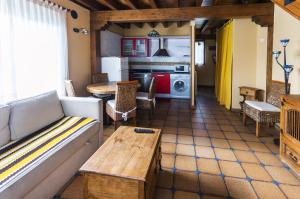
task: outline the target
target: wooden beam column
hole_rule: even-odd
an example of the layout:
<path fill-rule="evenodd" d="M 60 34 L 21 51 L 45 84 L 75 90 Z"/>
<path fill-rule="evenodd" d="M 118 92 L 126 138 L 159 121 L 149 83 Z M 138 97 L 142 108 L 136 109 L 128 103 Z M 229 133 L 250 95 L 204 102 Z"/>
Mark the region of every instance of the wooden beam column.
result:
<path fill-rule="evenodd" d="M 91 33 L 90 37 L 91 55 L 91 73 L 92 75 L 98 73 L 96 72 L 101 72 L 101 44 L 100 46 L 101 38 L 101 31 L 99 30 L 92 30 Z"/>
<path fill-rule="evenodd" d="M 266 96 L 267 96 L 270 90 L 271 85 L 272 81 L 272 76 L 273 58 L 273 26 L 268 26 L 267 44 L 267 63 L 266 80 Z"/>
<path fill-rule="evenodd" d="M 197 91 L 196 80 L 197 76 L 196 78 L 195 61 L 195 21 L 191 21 L 191 31 L 190 36 L 191 34 L 191 64 L 190 68 L 191 78 L 191 108 L 194 109 L 196 104 L 196 99 Z"/>

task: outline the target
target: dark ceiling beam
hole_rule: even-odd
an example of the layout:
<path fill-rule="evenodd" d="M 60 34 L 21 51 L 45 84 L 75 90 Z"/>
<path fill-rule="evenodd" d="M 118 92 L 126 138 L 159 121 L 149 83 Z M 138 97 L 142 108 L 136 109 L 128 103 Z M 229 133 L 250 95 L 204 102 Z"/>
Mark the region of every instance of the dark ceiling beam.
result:
<path fill-rule="evenodd" d="M 273 3 L 257 3 L 259 4 L 238 5 L 240 4 L 228 5 L 222 5 L 202 7 L 193 7 L 171 8 L 146 9 L 132 10 L 126 10 L 104 11 L 97 11 L 91 12 L 91 18 L 92 26 L 96 28 L 100 24 L 106 21 L 121 23 L 140 22 L 149 22 L 172 21 L 188 21 L 193 20 L 196 18 L 204 18 L 211 19 L 209 18 L 220 19 L 239 18 L 246 17 L 250 17 L 260 15 L 273 15 L 274 6 Z"/>
<path fill-rule="evenodd" d="M 107 7 L 112 10 L 117 10 L 117 7 L 114 5 L 113 5 L 112 1 L 106 0 L 98 0 L 96 1 L 103 5 Z"/>
<path fill-rule="evenodd" d="M 204 25 L 203 28 L 202 27 L 201 32 L 204 33 L 208 28 L 209 27 L 214 23 L 214 20 L 209 20 L 205 21 L 208 23 L 205 23 L 205 27 Z M 211 4 L 215 6 L 218 5 L 218 0 L 212 0 L 211 3 Z"/>
<path fill-rule="evenodd" d="M 188 21 L 181 21 L 177 22 L 177 27 L 179 28 L 183 26 L 188 23 L 190 22 Z"/>
<path fill-rule="evenodd" d="M 143 3 L 151 7 L 152 8 L 157 8 L 157 4 L 156 4 L 155 0 L 142 0 Z"/>
<path fill-rule="evenodd" d="M 119 0 L 120 3 L 126 6 L 131 9 L 135 9 L 134 10 L 138 8 L 130 1 L 132 0 Z"/>
<path fill-rule="evenodd" d="M 104 7 L 96 1 L 92 0 L 70 0 L 73 2 L 87 9 L 94 11 L 101 10 L 105 9 L 105 7 Z"/>
<path fill-rule="evenodd" d="M 195 5 L 198 6 L 202 6 L 202 4 L 203 0 L 195 0 Z"/>
<path fill-rule="evenodd" d="M 162 22 L 162 24 L 164 28 L 168 28 L 171 24 L 171 22 Z"/>
<path fill-rule="evenodd" d="M 206 34 L 196 33 L 195 35 L 196 41 L 203 40 L 216 40 L 216 35 L 214 34 Z"/>
<path fill-rule="evenodd" d="M 274 22 L 274 20 L 273 16 L 253 16 L 252 19 L 252 21 L 261 26 L 264 27 L 272 26 Z"/>
<path fill-rule="evenodd" d="M 204 25 L 201 31 L 203 34 L 207 29 L 208 31 L 209 27 L 211 27 L 214 22 L 214 20 L 208 20 L 206 24 L 205 23 L 205 27 Z"/>
<path fill-rule="evenodd" d="M 142 28 L 144 25 L 144 23 L 135 23 L 133 24 L 139 28 Z"/>
<path fill-rule="evenodd" d="M 205 20 L 199 29 L 199 32 L 202 32 L 203 28 L 205 27 L 208 22 L 208 20 Z"/>
<path fill-rule="evenodd" d="M 151 28 L 155 28 L 158 24 L 157 22 L 150 22 L 148 23 Z"/>

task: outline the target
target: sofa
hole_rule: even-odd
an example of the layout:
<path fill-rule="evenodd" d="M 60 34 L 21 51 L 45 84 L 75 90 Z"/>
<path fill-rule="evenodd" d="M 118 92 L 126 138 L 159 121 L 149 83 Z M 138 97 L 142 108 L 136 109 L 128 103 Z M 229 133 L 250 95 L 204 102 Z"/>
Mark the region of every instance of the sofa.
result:
<path fill-rule="evenodd" d="M 99 147 L 102 143 L 103 135 L 102 100 L 94 98 L 66 97 L 59 99 L 55 91 L 51 91 L 40 95 L 25 99 L 11 102 L 5 105 L 0 105 L 0 199 L 7 199 L 25 198 L 36 199 L 45 199 L 54 197 L 57 192 L 73 177 L 81 166 Z"/>

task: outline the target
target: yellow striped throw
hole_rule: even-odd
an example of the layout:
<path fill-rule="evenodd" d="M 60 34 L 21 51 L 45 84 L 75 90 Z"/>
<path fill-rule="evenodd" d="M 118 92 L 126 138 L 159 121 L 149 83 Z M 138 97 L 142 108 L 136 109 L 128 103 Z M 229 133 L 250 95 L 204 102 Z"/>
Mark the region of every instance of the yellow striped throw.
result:
<path fill-rule="evenodd" d="M 65 141 L 81 129 L 96 121 L 92 118 L 72 117 L 64 117 L 58 121 L 30 135 L 4 147 L 0 149 L 0 189 L 15 178 L 29 167 L 34 164 L 45 155 L 57 146 Z"/>

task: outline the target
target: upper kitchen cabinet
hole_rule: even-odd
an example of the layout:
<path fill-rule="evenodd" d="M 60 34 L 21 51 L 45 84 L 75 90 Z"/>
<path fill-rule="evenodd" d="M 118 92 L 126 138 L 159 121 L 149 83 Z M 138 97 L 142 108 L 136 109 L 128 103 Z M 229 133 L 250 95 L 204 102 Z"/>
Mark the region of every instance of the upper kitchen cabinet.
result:
<path fill-rule="evenodd" d="M 122 38 L 121 41 L 121 52 L 123 57 L 145 57 L 149 56 L 149 40 L 146 38 Z"/>

